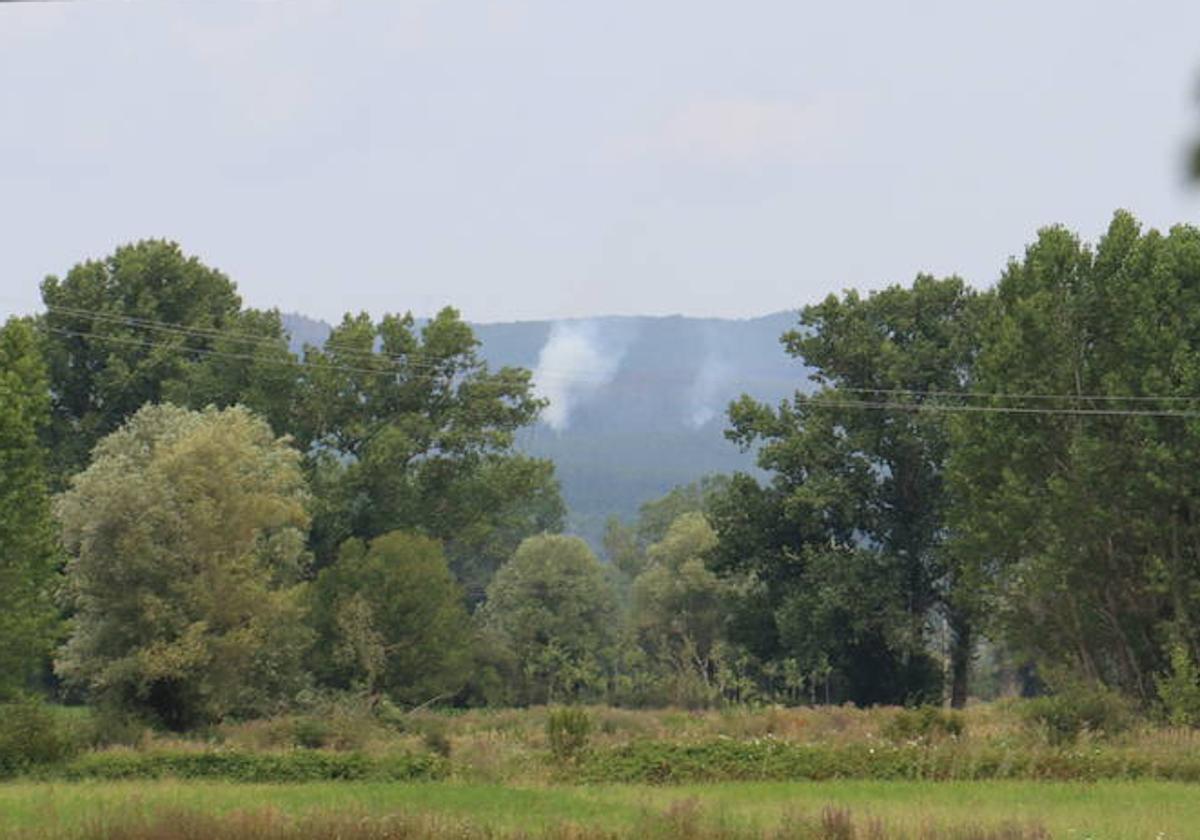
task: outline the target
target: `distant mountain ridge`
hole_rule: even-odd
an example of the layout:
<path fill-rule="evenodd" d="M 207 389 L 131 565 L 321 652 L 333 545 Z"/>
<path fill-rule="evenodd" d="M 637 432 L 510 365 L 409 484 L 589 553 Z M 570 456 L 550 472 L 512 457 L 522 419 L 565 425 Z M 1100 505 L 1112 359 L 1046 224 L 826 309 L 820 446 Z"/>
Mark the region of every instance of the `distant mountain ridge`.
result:
<path fill-rule="evenodd" d="M 615 316 L 557 321 L 533 321 L 471 325 L 481 343 L 481 354 L 492 367 L 512 365 L 533 369 L 540 393 L 552 401 L 541 423 L 519 435 L 518 446 L 527 453 L 554 460 L 570 512 L 570 529 L 596 541 L 608 514 L 631 518 L 642 503 L 707 474 L 753 469 L 753 458 L 723 438 L 727 404 L 744 393 L 772 404 L 808 386 L 808 369 L 785 353 L 779 337 L 798 323 L 794 312 L 780 312 L 745 320 L 675 316 Z M 321 345 L 330 333 L 330 324 L 295 314 L 285 314 L 282 319 L 297 353 L 306 344 Z"/>

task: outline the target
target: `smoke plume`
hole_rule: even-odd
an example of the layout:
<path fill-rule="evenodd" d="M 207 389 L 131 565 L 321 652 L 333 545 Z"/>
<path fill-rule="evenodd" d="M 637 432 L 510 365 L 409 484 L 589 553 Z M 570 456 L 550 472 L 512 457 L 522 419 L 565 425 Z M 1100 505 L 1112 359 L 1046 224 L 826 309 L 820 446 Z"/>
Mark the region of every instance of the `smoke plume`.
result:
<path fill-rule="evenodd" d="M 698 429 L 704 426 L 718 416 L 730 399 L 729 392 L 734 376 L 733 367 L 718 356 L 710 349 L 688 392 L 688 412 L 685 419 L 692 428 Z"/>
<path fill-rule="evenodd" d="M 555 322 L 547 341 L 541 350 L 533 377 L 538 396 L 548 399 L 549 404 L 542 416 L 543 421 L 553 429 L 560 432 L 569 426 L 572 411 L 612 381 L 618 370 L 627 341 L 602 340 L 600 325 L 593 321 Z"/>

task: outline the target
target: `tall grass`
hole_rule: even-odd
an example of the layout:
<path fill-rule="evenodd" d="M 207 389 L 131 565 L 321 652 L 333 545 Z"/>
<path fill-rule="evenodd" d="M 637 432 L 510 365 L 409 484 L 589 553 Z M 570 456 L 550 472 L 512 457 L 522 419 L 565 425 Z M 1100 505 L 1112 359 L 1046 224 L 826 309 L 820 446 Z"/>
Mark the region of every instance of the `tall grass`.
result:
<path fill-rule="evenodd" d="M 277 810 L 264 809 L 219 815 L 187 810 L 161 812 L 153 815 L 92 820 L 75 830 L 37 830 L 19 833 L 18 840 L 446 840 L 624 840 L 635 838 L 650 840 L 861 840 L 1043 840 L 1049 836 L 1041 826 L 1008 824 L 998 827 L 968 826 L 925 826 L 915 830 L 890 827 L 879 819 L 857 820 L 846 807 L 827 806 L 815 815 L 789 815 L 779 825 L 765 829 L 735 825 L 708 817 L 694 800 L 685 800 L 658 814 L 649 814 L 632 826 L 617 830 L 568 822 L 536 830 L 494 828 L 476 821 L 428 816 L 318 813 L 295 818 Z"/>
<path fill-rule="evenodd" d="M 1141 723 L 1117 734 L 1084 730 L 1070 740 L 1051 738 L 1039 718 L 1025 714 L 1028 704 L 998 703 L 970 708 L 962 715 L 930 710 L 915 712 L 892 708 L 859 709 L 848 707 L 636 711 L 599 707 L 573 712 L 589 722 L 589 731 L 567 761 L 556 760 L 548 708 L 403 713 L 379 719 L 364 708 L 332 708 L 329 717 L 294 716 L 220 726 L 192 736 L 143 734 L 133 747 L 86 747 L 78 757 L 9 767 L 8 774 L 44 779 L 193 778 L 280 782 L 340 779 L 439 779 L 496 784 L 527 784 L 619 782 L 674 784 L 697 781 L 859 779 L 973 780 L 986 779 L 1045 779 L 1091 781 L 1103 779 L 1155 779 L 1200 782 L 1200 734 L 1198 730 Z"/>
<path fill-rule="evenodd" d="M 1175 840 L 1195 836 L 1200 820 L 1200 799 L 1194 786 L 1160 782 L 1072 784 L 1026 782 L 942 783 L 900 782 L 738 783 L 673 786 L 515 786 L 412 783 L 354 782 L 253 785 L 218 782 L 155 782 L 21 783 L 0 785 L 0 836 L 39 840 L 84 837 L 83 829 L 152 824 L 163 814 L 214 817 L 272 811 L 275 819 L 292 825 L 340 814 L 339 819 L 383 820 L 485 829 L 497 837 L 545 834 L 571 824 L 602 836 L 629 837 L 667 817 L 696 819 L 706 831 L 726 828 L 737 836 L 780 835 L 784 826 L 810 823 L 826 808 L 851 814 L 859 835 L 867 838 L 874 823 L 886 827 L 893 836 L 935 836 L 934 828 L 970 837 L 969 830 L 1000 832 L 1005 823 L 1038 827 L 1054 837 L 1070 840 Z"/>

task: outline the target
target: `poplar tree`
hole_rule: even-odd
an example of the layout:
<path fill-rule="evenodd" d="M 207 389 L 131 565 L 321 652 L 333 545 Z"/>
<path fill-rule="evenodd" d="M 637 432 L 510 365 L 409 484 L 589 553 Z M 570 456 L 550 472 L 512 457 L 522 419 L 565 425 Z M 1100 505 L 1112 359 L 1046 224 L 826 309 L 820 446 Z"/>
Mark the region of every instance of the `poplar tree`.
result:
<path fill-rule="evenodd" d="M 34 331 L 27 321 L 12 319 L 0 329 L 0 698 L 26 687 L 46 663 L 58 624 L 52 598 L 58 559 L 50 511 L 45 470 L 38 435 L 48 420 L 49 396 L 41 356 Z"/>

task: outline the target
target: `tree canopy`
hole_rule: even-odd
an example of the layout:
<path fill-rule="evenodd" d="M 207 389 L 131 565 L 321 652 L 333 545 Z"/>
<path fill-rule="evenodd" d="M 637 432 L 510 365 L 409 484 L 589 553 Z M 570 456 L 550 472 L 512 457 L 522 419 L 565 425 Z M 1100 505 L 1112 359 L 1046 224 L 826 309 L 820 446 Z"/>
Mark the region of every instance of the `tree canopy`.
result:
<path fill-rule="evenodd" d="M 975 413 L 957 418 L 952 453 L 953 519 L 960 546 L 988 600 L 994 632 L 1047 670 L 1063 669 L 1120 688 L 1145 703 L 1154 693 L 1154 675 L 1166 667 L 1171 642 L 1180 642 L 1194 658 L 1200 650 L 1200 486 L 1194 464 L 1200 456 L 1200 429 L 1192 413 L 1200 386 L 1200 229 L 1180 225 L 1166 234 L 1143 230 L 1130 214 L 1119 211 L 1094 250 L 1062 227 L 1048 228 L 1003 272 L 984 328 L 974 378 L 977 397 L 985 405 L 1022 407 L 1026 413 Z"/>
<path fill-rule="evenodd" d="M 362 690 L 371 695 L 382 693 L 401 703 L 419 703 L 452 696 L 464 685 L 470 665 L 470 625 L 461 590 L 451 574 L 440 544 L 430 538 L 394 531 L 377 538 L 368 545 L 354 538 L 343 545 L 338 561 L 322 571 L 309 591 L 310 621 L 318 636 L 313 658 L 315 675 L 325 684 Z"/>
<path fill-rule="evenodd" d="M 307 644 L 297 586 L 305 564 L 304 532 L 308 524 L 307 501 L 299 453 L 273 434 L 267 423 L 243 408 L 197 412 L 166 405 L 145 407 L 98 445 L 93 463 L 74 479 L 55 507 L 70 560 L 67 567 L 67 593 L 73 613 L 69 638 L 58 659 L 57 670 L 68 683 L 86 688 L 101 702 L 144 713 L 175 729 L 220 719 L 231 714 L 261 713 L 286 700 L 302 685 L 301 658 Z"/>
<path fill-rule="evenodd" d="M 307 348 L 299 397 L 297 437 L 309 456 L 317 498 L 313 542 L 320 563 L 330 562 L 337 546 L 350 537 L 368 540 L 394 530 L 419 531 L 444 542 L 456 571 L 477 601 L 492 572 L 528 534 L 560 529 L 564 511 L 551 463 L 513 453 L 514 431 L 533 422 L 543 404 L 533 396 L 529 371 L 512 367 L 490 372 L 477 353 L 477 339 L 455 310 L 447 309 L 419 329 L 412 316 L 388 316 L 376 325 L 368 316 L 346 317 L 322 348 Z"/>
<path fill-rule="evenodd" d="M 41 286 L 46 313 L 41 316 L 50 386 L 52 418 L 46 437 L 58 485 L 86 464 L 94 445 L 146 404 L 168 400 L 190 407 L 248 405 L 268 417 L 280 432 L 286 419 L 292 368 L 278 313 L 244 310 L 232 280 L 183 252 L 176 243 L 158 240 L 147 240 L 117 248 L 109 257 L 77 264 L 63 277 L 49 276 Z"/>
<path fill-rule="evenodd" d="M 761 586 L 760 597 L 747 602 L 751 614 L 740 619 L 741 637 L 764 660 L 792 658 L 831 695 L 862 703 L 900 702 L 941 696 L 940 669 L 929 655 L 926 629 L 931 611 L 947 603 L 947 566 L 941 549 L 946 501 L 942 474 L 949 444 L 943 416 L 921 410 L 928 399 L 966 387 L 973 350 L 973 294 L 959 278 L 918 277 L 909 289 L 895 286 L 863 298 L 853 291 L 802 310 L 800 328 L 783 335 L 784 348 L 813 368 L 817 390 L 773 408 L 745 398 L 731 406 L 729 438 L 745 448 L 757 448 L 759 466 L 771 476 L 765 487 L 747 476 L 737 476 L 712 513 L 721 540 L 714 558 L 718 569 L 755 576 Z"/>
<path fill-rule="evenodd" d="M 524 702 L 549 702 L 602 697 L 607 688 L 618 630 L 618 614 L 615 593 L 597 558 L 581 538 L 558 535 L 540 535 L 524 539 L 511 560 L 500 568 L 489 586 L 481 617 L 485 630 L 500 640 L 514 655 L 518 664 L 518 698 Z"/>
<path fill-rule="evenodd" d="M 49 399 L 40 349 L 30 323 L 13 319 L 0 328 L 0 698 L 24 687 L 46 662 L 56 629 L 57 617 L 51 597 L 58 556 L 51 518 L 46 475 L 38 435 L 49 420 Z"/>

